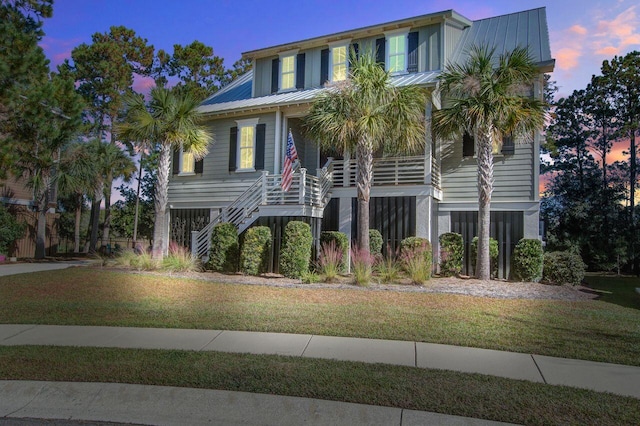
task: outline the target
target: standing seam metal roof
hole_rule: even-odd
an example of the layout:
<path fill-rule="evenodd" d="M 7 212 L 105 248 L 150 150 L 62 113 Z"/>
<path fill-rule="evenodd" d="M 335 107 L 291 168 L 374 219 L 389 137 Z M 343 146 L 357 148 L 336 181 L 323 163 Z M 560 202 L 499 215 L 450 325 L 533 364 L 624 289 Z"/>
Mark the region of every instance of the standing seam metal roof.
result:
<path fill-rule="evenodd" d="M 314 88 L 288 92 L 253 98 L 251 98 L 251 85 L 252 71 L 249 71 L 240 78 L 227 86 L 223 91 L 218 92 L 203 102 L 199 107 L 199 111 L 203 113 L 215 113 L 248 109 L 262 108 L 279 105 L 285 105 L 305 103 L 311 102 L 316 95 L 325 90 L 331 90 L 331 86 Z M 411 85 L 425 85 L 434 84 L 440 71 L 431 71 L 427 72 L 405 74 L 391 77 L 391 84 L 399 87 Z M 246 90 L 247 83 L 249 87 L 248 94 Z"/>

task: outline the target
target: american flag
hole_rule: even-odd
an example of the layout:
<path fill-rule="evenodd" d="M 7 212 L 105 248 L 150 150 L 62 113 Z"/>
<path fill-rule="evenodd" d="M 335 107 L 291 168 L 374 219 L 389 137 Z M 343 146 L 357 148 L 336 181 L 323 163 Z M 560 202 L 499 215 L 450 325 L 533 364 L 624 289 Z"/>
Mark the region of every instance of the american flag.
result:
<path fill-rule="evenodd" d="M 293 177 L 293 164 L 298 158 L 297 152 L 295 146 L 291 130 L 289 130 L 287 141 L 287 145 L 285 158 L 282 176 L 281 185 L 283 191 L 288 192 L 291 186 Z"/>

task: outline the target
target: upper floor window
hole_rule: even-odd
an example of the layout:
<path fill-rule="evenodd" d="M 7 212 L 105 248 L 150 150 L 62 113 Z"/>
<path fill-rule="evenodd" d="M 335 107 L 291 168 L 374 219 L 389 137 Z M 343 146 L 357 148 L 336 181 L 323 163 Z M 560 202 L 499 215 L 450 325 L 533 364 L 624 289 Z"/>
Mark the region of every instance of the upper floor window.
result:
<path fill-rule="evenodd" d="M 402 33 L 400 34 L 395 34 L 387 36 L 388 53 L 387 62 L 387 70 L 392 73 L 406 72 L 407 46 L 407 33 Z"/>
<path fill-rule="evenodd" d="M 331 49 L 331 82 L 342 81 L 347 78 L 348 58 L 348 45 L 342 45 L 340 46 L 336 46 Z"/>
<path fill-rule="evenodd" d="M 280 90 L 289 90 L 295 88 L 295 61 L 296 55 L 289 55 L 281 58 L 280 62 L 281 66 L 280 79 Z"/>

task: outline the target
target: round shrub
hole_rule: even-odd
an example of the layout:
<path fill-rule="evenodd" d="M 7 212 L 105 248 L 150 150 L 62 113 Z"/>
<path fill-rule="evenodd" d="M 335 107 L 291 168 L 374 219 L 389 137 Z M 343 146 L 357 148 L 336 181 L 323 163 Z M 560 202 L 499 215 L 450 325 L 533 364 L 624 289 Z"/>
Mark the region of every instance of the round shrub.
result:
<path fill-rule="evenodd" d="M 370 249 L 370 253 L 375 256 L 380 256 L 382 253 L 383 239 L 381 233 L 376 229 L 369 229 Z"/>
<path fill-rule="evenodd" d="M 280 273 L 289 278 L 300 278 L 309 271 L 309 266 L 313 239 L 309 225 L 300 221 L 291 221 L 286 225 L 284 233 L 280 257 Z"/>
<path fill-rule="evenodd" d="M 4 206 L 0 204 L 0 254 L 9 254 L 9 251 L 17 240 L 23 237 L 25 230 L 24 224 L 17 221 L 17 220 Z"/>
<path fill-rule="evenodd" d="M 440 247 L 440 265 L 441 275 L 446 276 L 454 276 L 460 274 L 462 270 L 464 253 L 464 244 L 462 235 L 458 233 L 453 233 L 452 232 L 443 234 L 439 236 Z"/>
<path fill-rule="evenodd" d="M 227 222 L 223 222 L 215 225 L 212 231 L 211 246 L 209 256 L 209 261 L 206 268 L 220 272 L 236 272 L 238 263 L 239 251 L 238 235 L 236 227 L 232 224 Z"/>
<path fill-rule="evenodd" d="M 574 285 L 579 285 L 582 281 L 585 274 L 585 265 L 580 255 L 578 254 L 566 251 L 557 251 L 544 254 L 543 282 L 559 285 L 567 284 Z"/>
<path fill-rule="evenodd" d="M 408 237 L 401 241 L 401 259 L 407 272 L 410 276 L 414 283 L 421 284 L 431 277 L 432 267 L 432 248 L 428 239 L 419 237 Z"/>
<path fill-rule="evenodd" d="M 240 257 L 240 268 L 241 272 L 251 275 L 257 275 L 268 270 L 268 265 L 272 238 L 270 228 L 265 226 L 255 226 L 246 231 Z"/>
<path fill-rule="evenodd" d="M 543 253 L 541 240 L 535 239 L 521 239 L 517 244 L 514 250 L 511 260 L 511 271 L 512 279 L 519 281 L 528 281 L 537 282 L 542 278 L 543 262 Z"/>
<path fill-rule="evenodd" d="M 490 237 L 489 251 L 490 257 L 490 264 L 491 278 L 497 277 L 498 271 L 498 264 L 499 248 L 498 241 Z M 471 264 L 475 267 L 477 261 L 477 257 L 478 237 L 474 237 L 472 240 L 470 250 Z"/>
<path fill-rule="evenodd" d="M 346 272 L 346 262 L 348 258 L 349 248 L 349 241 L 347 235 L 341 232 L 335 231 L 325 231 L 321 233 L 320 238 L 321 247 L 325 245 L 329 245 L 331 242 L 335 242 L 335 247 L 339 249 L 342 253 L 342 260 L 340 264 L 340 272 Z"/>

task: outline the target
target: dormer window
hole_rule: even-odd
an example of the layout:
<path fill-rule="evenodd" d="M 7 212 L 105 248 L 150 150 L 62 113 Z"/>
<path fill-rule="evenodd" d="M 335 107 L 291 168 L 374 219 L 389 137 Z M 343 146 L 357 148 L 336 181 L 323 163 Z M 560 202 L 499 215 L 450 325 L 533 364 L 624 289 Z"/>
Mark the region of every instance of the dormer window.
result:
<path fill-rule="evenodd" d="M 403 32 L 401 33 L 387 34 L 387 59 L 386 57 L 387 70 L 391 73 L 402 73 L 407 71 L 407 32 Z"/>
<path fill-rule="evenodd" d="M 295 88 L 295 60 L 296 56 L 294 53 L 293 55 L 285 56 L 281 57 L 280 64 L 280 90 L 290 90 Z"/>
<path fill-rule="evenodd" d="M 330 54 L 331 62 L 331 82 L 343 81 L 347 78 L 348 60 L 348 43 L 343 45 L 335 46 L 331 48 L 331 56 Z"/>

